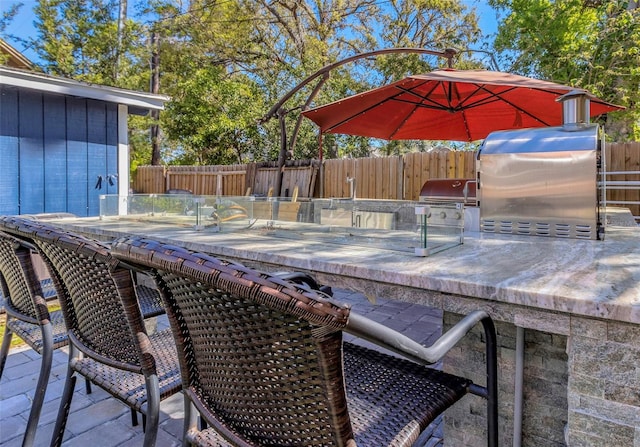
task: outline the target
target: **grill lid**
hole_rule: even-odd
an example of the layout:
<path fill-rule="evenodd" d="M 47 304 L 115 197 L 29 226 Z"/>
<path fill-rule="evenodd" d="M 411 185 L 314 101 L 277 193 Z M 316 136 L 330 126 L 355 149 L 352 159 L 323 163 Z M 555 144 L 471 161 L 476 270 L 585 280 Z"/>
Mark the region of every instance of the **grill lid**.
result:
<path fill-rule="evenodd" d="M 420 194 L 420 201 L 449 202 L 461 202 L 467 205 L 476 205 L 476 183 L 475 179 L 467 179 L 455 178 L 453 179 L 430 179 L 426 181 L 422 187 Z"/>

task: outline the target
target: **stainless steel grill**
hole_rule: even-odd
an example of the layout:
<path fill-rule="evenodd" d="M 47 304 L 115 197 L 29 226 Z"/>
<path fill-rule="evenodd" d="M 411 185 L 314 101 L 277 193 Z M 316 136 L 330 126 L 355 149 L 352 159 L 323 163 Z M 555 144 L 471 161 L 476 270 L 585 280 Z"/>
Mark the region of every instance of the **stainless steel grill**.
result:
<path fill-rule="evenodd" d="M 462 203 L 468 206 L 476 206 L 476 183 L 475 179 L 468 179 L 456 178 L 454 179 L 430 179 L 425 182 L 421 190 L 419 200 L 423 202 L 451 202 Z"/>
<path fill-rule="evenodd" d="M 598 202 L 597 178 L 599 159 L 599 130 L 596 124 L 583 129 L 571 131 L 560 128 L 552 128 L 492 134 L 485 142 L 479 154 L 477 172 L 481 230 L 492 232 L 526 234 L 542 236 L 570 237 L 596 239 L 601 231 Z"/>
<path fill-rule="evenodd" d="M 575 91 L 558 98 L 563 108 L 563 125 L 555 127 L 492 132 L 483 142 L 476 159 L 476 179 L 430 179 L 422 186 L 419 201 L 431 203 L 461 203 L 465 205 L 465 230 L 500 233 L 588 239 L 604 239 L 604 229 L 600 206 L 604 201 L 605 187 L 598 189 L 599 178 L 604 185 L 603 158 L 604 142 L 602 128 L 589 122 L 589 95 L 583 91 Z"/>
<path fill-rule="evenodd" d="M 495 132 L 485 139 L 479 151 L 476 168 L 481 230 L 488 232 L 590 239 L 603 239 L 604 233 L 600 213 L 600 198 L 598 194 L 598 177 L 601 166 L 602 133 L 599 125 L 585 122 L 584 104 L 563 106 L 565 113 L 565 125 L 558 127 Z M 576 98 L 582 101 L 589 100 L 583 97 Z M 575 95 L 567 99 L 575 100 Z"/>

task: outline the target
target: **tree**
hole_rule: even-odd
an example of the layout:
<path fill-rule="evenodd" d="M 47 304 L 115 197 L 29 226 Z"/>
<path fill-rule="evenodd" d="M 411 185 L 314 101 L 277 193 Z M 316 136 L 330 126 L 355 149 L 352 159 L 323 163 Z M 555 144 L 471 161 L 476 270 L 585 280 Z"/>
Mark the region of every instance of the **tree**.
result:
<path fill-rule="evenodd" d="M 176 92 L 163 117 L 163 126 L 169 138 L 177 143 L 179 150 L 171 157 L 178 162 L 187 164 L 219 164 L 242 163 L 249 161 L 253 158 L 251 154 L 259 152 L 262 139 L 257 128 L 257 118 L 264 108 L 254 83 L 244 77 L 238 76 L 228 77 L 221 66 L 201 67 L 194 71 L 189 78 L 180 83 L 181 90 Z"/>
<path fill-rule="evenodd" d="M 36 17 L 35 25 L 38 32 L 37 38 L 31 40 L 31 44 L 36 50 L 43 63 L 42 69 L 50 74 L 71 78 L 82 81 L 142 91 L 149 90 L 149 82 L 147 33 L 143 24 L 135 20 L 129 19 L 119 24 L 118 9 L 118 0 L 39 0 L 34 10 Z M 133 167 L 139 164 L 148 164 L 150 157 L 150 141 L 148 130 L 151 123 L 148 117 L 131 117 L 130 122 L 130 150 Z"/>
<path fill-rule="evenodd" d="M 142 90 L 149 89 L 150 34 L 159 35 L 160 75 L 160 92 L 172 98 L 161 116 L 164 161 L 208 163 L 253 160 L 273 160 L 279 156 L 280 128 L 277 120 L 255 125 L 271 105 L 308 75 L 329 63 L 369 50 L 402 46 L 420 46 L 441 51 L 448 47 L 466 48 L 478 38 L 477 18 L 456 0 L 394 0 L 382 3 L 378 0 L 187 0 L 155 0 L 145 3 L 138 16 L 126 20 L 119 35 L 118 0 L 39 0 L 37 5 L 38 49 L 45 62 L 45 70 L 50 73 L 98 83 Z M 315 104 L 326 103 L 415 71 L 427 71 L 443 63 L 438 58 L 407 57 L 369 59 L 333 71 L 315 97 Z M 299 129 L 294 158 L 306 158 L 318 156 L 317 129 L 304 119 Z M 139 126 L 150 124 L 148 118 L 131 120 L 135 126 L 131 135 L 134 163 L 141 163 L 150 156 L 148 135 Z M 289 131 L 296 124 L 300 112 L 311 104 L 308 99 L 314 86 L 310 85 L 287 102 L 284 121 Z M 329 137 L 345 146 L 339 155 L 367 155 L 372 145 L 368 140 L 351 137 Z M 395 143 L 386 149 L 402 152 L 403 143 Z"/>
<path fill-rule="evenodd" d="M 501 54 L 503 60 L 512 66 L 510 70 L 526 75 L 539 77 L 587 89 L 598 97 L 627 107 L 626 111 L 609 114 L 607 124 L 607 133 L 617 141 L 640 139 L 640 111 L 637 106 L 640 100 L 640 10 L 637 2 L 626 0 L 490 0 L 490 4 L 505 14 L 500 23 L 495 47 Z"/>
<path fill-rule="evenodd" d="M 230 77 L 242 72 L 258 87 L 264 104 L 272 104 L 307 76 L 325 65 L 368 50 L 401 46 L 435 47 L 440 50 L 452 46 L 465 48 L 479 36 L 476 17 L 454 0 L 428 1 L 392 1 L 388 7 L 372 0 L 326 0 L 322 1 L 260 0 L 244 0 L 216 3 L 192 1 L 184 14 L 177 14 L 165 28 L 171 34 L 172 50 L 179 59 L 188 53 L 189 63 L 185 66 L 195 68 L 209 64 L 225 66 L 226 75 Z M 361 60 L 358 64 L 333 71 L 315 98 L 315 104 L 326 103 L 371 87 L 387 80 L 400 77 L 410 72 L 427 71 L 442 63 L 438 58 L 404 57 Z M 298 134 L 294 157 L 299 158 L 315 157 L 318 151 L 316 128 L 304 120 Z M 263 139 L 260 152 L 252 154 L 255 160 L 268 155 L 271 160 L 279 151 L 280 128 L 273 120 L 262 125 Z M 290 135 L 302 109 L 310 105 L 307 100 L 314 85 L 310 85 L 287 101 L 285 123 Z M 368 142 L 344 137 L 341 142 L 350 142 L 345 146 L 359 153 L 369 146 Z M 182 90 L 180 79 L 163 83 L 169 95 L 175 89 Z M 190 76 L 184 70 L 180 76 Z M 173 108 L 165 113 L 173 114 Z"/>
<path fill-rule="evenodd" d="M 23 5 L 19 3 L 15 3 L 17 4 L 12 4 L 9 8 L 0 15 L 0 36 L 3 36 L 8 26 L 18 13 Z M 5 64 L 9 58 L 9 54 L 0 54 L 0 65 Z"/>

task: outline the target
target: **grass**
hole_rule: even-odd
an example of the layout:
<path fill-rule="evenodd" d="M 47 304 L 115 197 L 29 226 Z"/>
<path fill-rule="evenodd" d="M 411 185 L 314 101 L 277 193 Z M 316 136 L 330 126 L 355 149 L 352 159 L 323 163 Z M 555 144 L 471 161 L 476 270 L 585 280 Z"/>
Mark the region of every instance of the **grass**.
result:
<path fill-rule="evenodd" d="M 7 313 L 2 313 L 4 314 L 0 314 L 0 344 L 4 338 Z M 26 343 L 19 337 L 14 334 L 11 340 L 10 348 L 14 348 L 19 347 L 26 346 Z M 53 301 L 48 304 L 48 308 L 50 312 L 60 309 L 60 305 L 57 301 Z"/>

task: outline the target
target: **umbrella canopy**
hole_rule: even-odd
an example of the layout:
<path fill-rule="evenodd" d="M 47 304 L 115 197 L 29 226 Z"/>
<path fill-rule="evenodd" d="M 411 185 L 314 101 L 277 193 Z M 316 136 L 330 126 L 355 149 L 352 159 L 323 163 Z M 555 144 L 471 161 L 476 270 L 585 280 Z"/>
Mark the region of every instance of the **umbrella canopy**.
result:
<path fill-rule="evenodd" d="M 396 82 L 319 107 L 305 111 L 303 115 L 316 123 L 323 133 L 346 134 L 373 137 L 390 140 L 424 139 L 435 140 L 473 141 L 485 138 L 489 133 L 498 130 L 562 125 L 562 105 L 555 102 L 555 98 L 577 89 L 568 86 L 507 73 L 483 70 L 465 70 L 443 69 L 420 75 L 413 75 Z M 594 116 L 623 108 L 592 97 L 590 113 Z"/>

